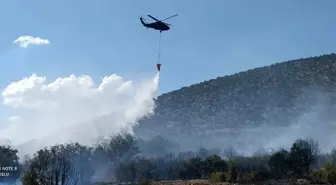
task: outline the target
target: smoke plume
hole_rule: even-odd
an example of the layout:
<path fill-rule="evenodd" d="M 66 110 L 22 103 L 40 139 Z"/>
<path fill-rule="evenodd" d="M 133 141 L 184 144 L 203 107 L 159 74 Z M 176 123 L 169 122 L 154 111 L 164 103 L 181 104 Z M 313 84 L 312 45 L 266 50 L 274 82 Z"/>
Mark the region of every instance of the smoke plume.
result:
<path fill-rule="evenodd" d="M 95 85 L 91 77 L 86 75 L 80 76 L 71 75 L 68 77 L 60 78 L 48 83 L 47 78 L 32 74 L 31 76 L 15 82 L 10 83 L 2 92 L 3 103 L 9 110 L 12 115 L 8 116 L 6 123 L 0 130 L 0 140 L 5 141 L 10 140 L 11 144 L 18 147 L 20 153 L 31 154 L 40 148 L 53 144 L 69 142 L 78 142 L 82 144 L 89 145 L 98 137 L 110 135 L 122 131 L 132 132 L 133 125 L 137 124 L 137 120 L 145 116 L 149 116 L 154 113 L 155 104 L 154 99 L 158 87 L 159 77 L 159 73 L 150 79 L 141 80 L 136 83 L 131 81 L 127 81 L 121 77 L 115 74 L 104 77 L 99 85 Z"/>

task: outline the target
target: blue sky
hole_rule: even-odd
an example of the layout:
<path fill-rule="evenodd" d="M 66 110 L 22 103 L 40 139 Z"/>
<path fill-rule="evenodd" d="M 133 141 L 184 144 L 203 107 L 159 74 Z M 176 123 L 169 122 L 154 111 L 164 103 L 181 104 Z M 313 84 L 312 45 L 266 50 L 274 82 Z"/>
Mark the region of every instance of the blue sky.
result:
<path fill-rule="evenodd" d="M 159 18 L 165 18 L 178 12 L 179 16 L 167 21 L 172 25 L 172 29 L 162 35 L 162 68 L 160 84 L 160 93 L 167 92 L 187 85 L 253 68 L 287 60 L 318 55 L 336 51 L 336 26 L 335 22 L 336 14 L 336 1 L 332 0 L 317 1 L 313 0 L 284 0 L 280 1 L 258 0 L 213 0 L 209 1 L 201 0 L 173 0 L 167 1 L 147 0 L 143 1 L 129 0 L 57 0 L 52 1 L 40 0 L 9 0 L 0 2 L 0 20 L 1 24 L 0 37 L 0 60 L 1 64 L 0 83 L 1 88 L 6 87 L 10 82 L 19 80 L 34 73 L 45 76 L 52 80 L 58 77 L 87 74 L 93 77 L 97 83 L 104 76 L 114 73 L 130 79 L 136 78 L 138 74 L 144 74 L 155 73 L 159 33 L 153 30 L 146 30 L 139 22 L 139 16 L 150 14 Z M 11 43 L 21 35 L 28 35 L 40 37 L 50 40 L 50 45 L 33 46 L 25 49 Z"/>

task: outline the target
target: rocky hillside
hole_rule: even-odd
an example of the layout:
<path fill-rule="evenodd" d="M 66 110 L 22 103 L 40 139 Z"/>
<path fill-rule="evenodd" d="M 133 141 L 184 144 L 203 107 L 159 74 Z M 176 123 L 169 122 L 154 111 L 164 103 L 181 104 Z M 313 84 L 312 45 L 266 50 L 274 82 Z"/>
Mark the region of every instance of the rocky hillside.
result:
<path fill-rule="evenodd" d="M 323 103 L 319 108 L 320 116 L 326 120 L 334 118 L 332 112 L 336 98 L 333 94 L 336 82 L 336 53 L 314 57 L 306 58 L 277 63 L 272 65 L 241 72 L 233 75 L 221 77 L 182 88 L 160 96 L 157 101 L 156 115 L 149 119 L 142 120 L 136 131 L 140 134 L 147 135 L 152 132 L 153 134 L 158 133 L 169 136 L 176 135 L 185 135 L 198 133 L 203 135 L 208 132 L 221 134 L 234 132 L 243 128 L 252 128 L 262 125 L 267 125 L 288 126 L 307 112 L 312 111 L 313 108 Z"/>
<path fill-rule="evenodd" d="M 335 88 L 336 82 L 336 53 L 322 56 L 289 61 L 255 69 L 203 82 L 162 95 L 157 98 L 155 115 L 139 122 L 139 126 L 135 129 L 135 133 L 142 138 L 147 139 L 158 134 L 169 140 L 180 144 L 180 149 L 192 150 L 203 145 L 209 148 L 213 147 L 222 149 L 228 145 L 232 145 L 245 154 L 255 152 L 262 148 L 290 146 L 297 137 L 313 136 L 324 144 L 324 148 L 336 147 L 333 142 L 336 138 L 336 125 L 331 124 L 336 118 L 335 112 L 336 98 Z M 117 122 L 122 114 L 117 112 L 108 116 L 104 116 L 72 128 L 75 132 L 60 131 L 41 140 L 34 140 L 17 147 L 22 151 L 34 151 L 52 141 L 62 142 L 74 138 L 82 138 L 82 142 L 86 143 L 102 134 L 110 134 L 119 129 L 113 124 L 105 124 L 109 122 Z M 292 125 L 299 122 L 303 122 L 306 126 L 293 127 Z M 85 137 L 80 137 L 85 130 L 91 130 Z"/>

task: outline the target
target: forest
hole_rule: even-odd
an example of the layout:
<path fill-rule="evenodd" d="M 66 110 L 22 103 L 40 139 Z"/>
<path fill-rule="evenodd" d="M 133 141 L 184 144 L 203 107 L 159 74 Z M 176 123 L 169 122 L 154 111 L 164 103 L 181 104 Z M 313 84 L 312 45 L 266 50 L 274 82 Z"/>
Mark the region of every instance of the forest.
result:
<path fill-rule="evenodd" d="M 23 185 L 61 185 L 79 185 L 92 184 L 100 182 L 126 182 L 134 184 L 148 184 L 159 181 L 168 180 L 207 179 L 211 182 L 232 182 L 247 183 L 286 179 L 304 179 L 313 183 L 336 183 L 336 149 L 327 154 L 320 151 L 318 142 L 311 138 L 299 139 L 286 149 L 279 149 L 272 151 L 261 151 L 252 156 L 243 156 L 236 152 L 234 147 L 212 149 L 200 148 L 196 151 L 176 151 L 175 144 L 159 136 L 149 140 L 143 140 L 128 134 L 121 134 L 114 137 L 102 138 L 91 147 L 81 145 L 77 143 L 61 144 L 47 147 L 38 151 L 32 156 L 25 156 L 19 160 L 18 150 L 9 145 L 0 146 L 0 162 L 1 166 L 17 167 L 17 171 L 10 171 L 9 176 L 1 177 L 1 183 L 7 183 L 21 181 Z"/>

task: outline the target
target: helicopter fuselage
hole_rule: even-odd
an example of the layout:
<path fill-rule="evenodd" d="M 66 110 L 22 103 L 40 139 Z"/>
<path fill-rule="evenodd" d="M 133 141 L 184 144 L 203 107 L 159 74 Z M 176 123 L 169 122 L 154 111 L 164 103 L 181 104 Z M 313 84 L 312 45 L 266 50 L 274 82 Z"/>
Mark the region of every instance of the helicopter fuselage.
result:
<path fill-rule="evenodd" d="M 161 31 L 166 31 L 170 29 L 170 27 L 164 23 L 160 21 L 155 22 L 151 23 L 144 23 L 141 19 L 141 21 L 145 27 L 150 28 Z"/>

